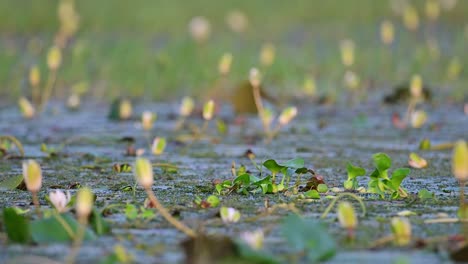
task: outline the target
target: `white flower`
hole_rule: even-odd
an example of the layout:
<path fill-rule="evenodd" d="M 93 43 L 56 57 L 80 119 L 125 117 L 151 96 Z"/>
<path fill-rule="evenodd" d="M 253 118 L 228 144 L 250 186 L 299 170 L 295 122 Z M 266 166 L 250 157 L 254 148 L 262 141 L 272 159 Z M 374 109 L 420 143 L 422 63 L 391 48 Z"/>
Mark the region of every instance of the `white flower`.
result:
<path fill-rule="evenodd" d="M 264 239 L 264 235 L 263 230 L 259 229 L 258 230 L 251 232 L 243 232 L 240 237 L 241 239 L 253 249 L 258 250 L 262 248 L 263 246 Z"/>
<path fill-rule="evenodd" d="M 239 211 L 233 208 L 229 207 L 221 207 L 220 211 L 220 215 L 223 222 L 227 224 L 228 223 L 235 223 L 239 221 L 241 215 Z"/>
<path fill-rule="evenodd" d="M 59 213 L 62 213 L 67 211 L 67 205 L 70 201 L 71 200 L 71 196 L 69 191 L 66 192 L 66 195 L 63 191 L 59 190 L 57 190 L 49 193 L 49 198 L 51 202 L 55 208 Z"/>

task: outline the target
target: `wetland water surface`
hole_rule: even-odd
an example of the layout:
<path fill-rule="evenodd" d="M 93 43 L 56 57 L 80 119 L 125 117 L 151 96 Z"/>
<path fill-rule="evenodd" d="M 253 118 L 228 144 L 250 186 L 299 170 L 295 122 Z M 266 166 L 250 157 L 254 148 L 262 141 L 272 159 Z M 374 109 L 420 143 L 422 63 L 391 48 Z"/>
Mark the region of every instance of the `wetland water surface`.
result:
<path fill-rule="evenodd" d="M 133 163 L 134 157 L 125 156 L 126 144 L 119 141 L 124 137 L 134 137 L 136 148 L 146 148 L 145 156 L 155 163 L 170 163 L 178 166 L 176 173 L 156 167 L 154 190 L 159 199 L 173 212 L 180 214 L 180 219 L 192 227 L 203 226 L 206 232 L 238 236 L 241 232 L 266 227 L 265 249 L 275 254 L 290 251 L 290 247 L 282 240 L 278 224 L 290 212 L 279 210 L 268 216 L 249 221 L 250 217 L 258 215 L 267 197 L 271 205 L 292 202 L 305 217 L 319 218 L 330 201 L 323 197 L 319 200 L 299 200 L 281 194 L 253 195 L 232 194 L 220 197 L 221 205 L 234 207 L 242 212 L 240 223 L 225 226 L 216 215 L 219 209 L 197 209 L 193 202 L 196 196 L 204 198 L 216 192 L 212 182 L 216 179 L 231 179 L 231 162 L 245 165 L 249 171 L 257 171 L 244 153 L 251 148 L 259 165 L 268 158 L 283 161 L 295 158 L 303 158 L 306 165 L 322 175 L 329 188 L 342 187 L 347 175 L 346 168 L 347 161 L 371 171 L 373 153 L 386 152 L 394 160 L 391 169 L 406 167 L 409 153 L 417 150 L 420 139 L 427 138 L 434 144 L 467 138 L 468 118 L 458 105 L 426 109 L 430 114 L 429 124 L 420 129 L 400 130 L 393 127 L 391 121 L 392 111 L 402 111 L 404 107 L 363 106 L 351 108 L 336 108 L 300 106 L 298 118 L 282 130 L 277 139 L 268 145 L 255 139 L 262 126 L 255 116 L 247 119 L 246 129 L 232 124 L 233 118 L 229 110 L 223 111 L 219 114 L 229 122 L 229 132 L 216 145 L 206 140 L 189 145 L 178 143 L 173 130 L 176 121 L 173 117 L 177 110 L 177 104 L 160 103 L 137 106 L 134 112 L 136 117 L 144 110 L 151 110 L 159 115 L 150 134 L 143 131 L 137 118 L 132 121 L 114 122 L 107 119 L 108 105 L 90 103 L 84 105 L 81 111 L 69 112 L 58 105 L 40 118 L 24 121 L 14 107 L 0 110 L 0 133 L 17 137 L 24 145 L 27 158 L 35 158 L 43 167 L 43 186 L 40 196 L 41 205 L 48 207 L 44 197 L 52 188 L 65 189 L 76 183 L 90 187 L 97 196 L 96 205 L 100 208 L 116 203 L 142 204 L 145 197 L 144 190 L 138 189 L 135 196 L 121 187 L 135 184 L 132 173 L 116 173 L 112 168 L 115 163 Z M 411 210 L 418 215 L 410 217 L 415 238 L 425 238 L 459 233 L 459 224 L 425 224 L 424 219 L 435 218 L 440 212 L 455 218 L 458 207 L 458 184 L 451 172 L 451 149 L 447 150 L 418 152 L 430 162 L 426 169 L 413 169 L 402 185 L 410 194 L 410 198 L 403 200 L 381 199 L 373 195 L 362 194 L 369 213 L 359 221 L 355 245 L 343 244 L 344 235 L 335 219 L 334 209 L 327 218 L 330 232 L 340 246 L 337 254 L 329 263 L 437 263 L 448 261 L 446 253 L 410 248 L 403 250 L 389 246 L 376 250 L 369 249 L 374 241 L 390 233 L 389 220 L 400 211 Z M 120 243 L 134 256 L 137 263 L 179 263 L 185 260 L 179 244 L 185 237 L 159 216 L 143 224 L 126 221 L 125 211 L 121 210 L 104 218 L 112 224 L 112 234 L 103 236 L 92 242 L 85 242 L 78 256 L 78 263 L 95 263 L 113 251 L 115 244 Z M 3 236 L 0 240 L 0 263 L 11 261 L 17 256 L 39 255 L 62 261 L 70 248 L 67 244 L 21 246 L 7 243 Z M 30 193 L 19 190 L 1 190 L 0 208 L 15 206 L 25 209 L 30 208 Z M 21 173 L 21 159 L 0 160 L 0 181 Z M 147 142 L 156 136 L 167 137 L 169 143 L 161 156 L 151 155 Z M 58 157 L 50 158 L 39 149 L 42 143 L 61 149 Z M 418 191 L 424 188 L 435 194 L 435 199 L 422 201 L 416 198 Z M 211 123 L 209 134 L 217 135 L 215 124 Z M 365 187 L 366 181 L 363 177 L 359 184 Z M 202 123 L 200 119 L 194 118 L 189 121 Z M 326 125 L 319 129 L 319 121 Z"/>

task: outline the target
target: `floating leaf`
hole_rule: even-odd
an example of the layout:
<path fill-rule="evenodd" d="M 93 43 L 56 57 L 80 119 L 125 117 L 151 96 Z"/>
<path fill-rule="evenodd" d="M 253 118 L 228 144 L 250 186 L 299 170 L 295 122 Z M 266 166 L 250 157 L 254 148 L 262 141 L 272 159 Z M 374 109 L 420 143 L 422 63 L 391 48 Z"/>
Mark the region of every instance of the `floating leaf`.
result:
<path fill-rule="evenodd" d="M 418 193 L 418 196 L 421 200 L 434 199 L 435 194 L 431 192 L 426 189 L 420 189 Z"/>
<path fill-rule="evenodd" d="M 30 241 L 31 237 L 29 225 L 28 220 L 25 216 L 20 214 L 13 208 L 3 208 L 3 223 L 9 240 L 16 243 L 26 244 Z"/>
<path fill-rule="evenodd" d="M 282 222 L 281 228 L 283 235 L 286 239 L 293 250 L 306 253 L 306 256 L 309 263 L 312 262 L 324 261 L 334 256 L 336 252 L 336 246 L 335 242 L 330 235 L 326 232 L 327 228 L 321 223 L 313 220 L 303 219 L 296 215 L 290 215 Z"/>
<path fill-rule="evenodd" d="M 8 178 L 1 182 L 0 183 L 0 191 L 1 189 L 6 190 L 11 190 L 22 187 L 21 186 L 22 185 L 24 185 L 23 175 L 17 175 Z M 26 190 L 25 185 L 24 188 L 22 188 L 22 190 Z"/>
<path fill-rule="evenodd" d="M 50 218 L 40 219 L 30 223 L 31 236 L 34 242 L 39 243 L 58 243 L 69 242 L 74 240 L 79 228 L 79 223 L 69 214 L 62 214 L 58 215 L 54 215 Z M 87 229 L 85 233 L 84 240 L 94 240 L 96 237 L 94 233 L 91 230 Z"/>
<path fill-rule="evenodd" d="M 317 191 L 320 193 L 326 193 L 328 190 L 328 186 L 325 184 L 319 184 L 317 187 Z"/>
<path fill-rule="evenodd" d="M 318 191 L 316 190 L 310 190 L 304 193 L 304 194 L 307 198 L 316 199 L 320 199 L 320 195 Z"/>
<path fill-rule="evenodd" d="M 100 236 L 101 235 L 109 234 L 111 231 L 111 227 L 109 223 L 105 220 L 103 218 L 101 213 L 95 209 L 94 208 L 90 216 L 90 225 L 95 233 Z"/>
<path fill-rule="evenodd" d="M 431 143 L 429 139 L 426 138 L 422 140 L 421 141 L 419 145 L 419 149 L 422 150 L 430 150 L 431 148 Z"/>
<path fill-rule="evenodd" d="M 377 168 L 380 173 L 386 172 L 391 166 L 391 160 L 389 156 L 387 154 L 383 153 L 377 153 L 373 155 L 373 159 L 375 167 Z"/>

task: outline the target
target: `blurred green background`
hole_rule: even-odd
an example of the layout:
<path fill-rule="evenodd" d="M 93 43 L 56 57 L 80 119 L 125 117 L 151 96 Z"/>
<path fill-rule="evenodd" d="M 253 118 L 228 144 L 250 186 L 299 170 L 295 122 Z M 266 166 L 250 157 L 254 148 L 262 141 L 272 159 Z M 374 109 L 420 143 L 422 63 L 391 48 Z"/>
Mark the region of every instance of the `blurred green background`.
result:
<path fill-rule="evenodd" d="M 232 86 L 247 78 L 249 69 L 259 65 L 259 53 L 263 43 L 270 42 L 276 46 L 276 58 L 272 66 L 264 69 L 266 86 L 277 94 L 300 93 L 304 80 L 307 76 L 315 78 L 319 94 L 342 95 L 345 67 L 341 64 L 339 48 L 340 41 L 349 38 L 356 43 L 356 61 L 351 70 L 359 75 L 363 85 L 386 89 L 410 78 L 412 74 L 421 73 L 425 82 L 445 90 L 451 97 L 460 98 L 466 94 L 467 72 L 463 67 L 468 58 L 466 50 L 468 35 L 468 1 L 456 1 L 456 6 L 449 10 L 442 8 L 436 21 L 428 21 L 424 11 L 428 0 L 405 1 L 397 0 L 291 0 L 247 0 L 229 1 L 207 0 L 190 1 L 136 0 L 80 0 L 75 2 L 76 11 L 80 18 L 78 31 L 63 51 L 63 63 L 59 70 L 55 95 L 60 98 L 69 95 L 74 84 L 86 81 L 89 87 L 88 96 L 106 100 L 119 95 L 164 100 L 187 94 L 198 95 L 212 87 L 218 78 L 218 62 L 223 53 L 231 52 L 234 58 L 228 84 Z M 43 81 L 47 74 L 46 53 L 54 42 L 54 35 L 60 27 L 56 9 L 60 1 L 40 0 L 0 0 L 0 93 L 2 100 L 15 100 L 21 95 L 29 95 L 28 71 L 34 65 L 39 64 Z M 211 35 L 207 42 L 201 45 L 192 40 L 188 31 L 189 21 L 196 16 L 204 16 L 211 24 Z M 415 7 L 421 24 L 415 33 L 404 28 L 401 15 L 394 9 L 405 2 Z M 225 22 L 227 13 L 237 9 L 248 17 L 249 26 L 244 33 L 233 32 Z M 395 25 L 395 41 L 389 48 L 382 45 L 379 36 L 380 23 L 386 19 Z M 460 76 L 455 80 L 447 80 L 447 69 L 454 58 L 463 64 Z M 440 3 L 454 0 L 434 0 Z"/>

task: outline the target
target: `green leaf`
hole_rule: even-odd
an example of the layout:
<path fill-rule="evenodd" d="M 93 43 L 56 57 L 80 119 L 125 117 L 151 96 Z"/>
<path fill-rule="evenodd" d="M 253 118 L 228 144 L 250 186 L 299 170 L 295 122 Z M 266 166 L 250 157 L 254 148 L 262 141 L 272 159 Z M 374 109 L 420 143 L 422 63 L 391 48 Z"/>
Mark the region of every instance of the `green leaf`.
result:
<path fill-rule="evenodd" d="M 17 175 L 8 178 L 1 182 L 0 183 L 0 191 L 1 189 L 6 190 L 13 190 L 19 187 L 23 182 L 23 176 L 21 175 Z"/>
<path fill-rule="evenodd" d="M 317 187 L 317 191 L 320 193 L 326 193 L 328 190 L 328 186 L 325 184 L 319 184 Z"/>
<path fill-rule="evenodd" d="M 245 185 L 249 185 L 251 181 L 251 177 L 250 174 L 244 173 L 246 174 L 243 174 L 235 178 L 233 182 L 235 184 Z"/>
<path fill-rule="evenodd" d="M 310 190 L 306 192 L 305 191 L 304 195 L 309 198 L 314 199 L 320 199 L 320 195 L 318 191 L 316 190 Z"/>
<path fill-rule="evenodd" d="M 394 190 L 397 190 L 401 184 L 401 183 L 407 176 L 410 172 L 411 170 L 408 168 L 400 168 L 398 169 L 397 169 L 392 173 L 391 182 L 392 185 Z"/>
<path fill-rule="evenodd" d="M 28 220 L 25 216 L 18 214 L 14 208 L 3 208 L 3 223 L 9 240 L 16 243 L 27 244 L 30 240 L 31 236 L 29 227 Z"/>
<path fill-rule="evenodd" d="M 219 205 L 220 201 L 218 197 L 214 195 L 210 195 L 206 200 L 210 205 L 212 207 L 217 207 Z"/>
<path fill-rule="evenodd" d="M 138 216 L 138 210 L 135 206 L 131 204 L 127 204 L 125 210 L 125 215 L 127 219 L 132 220 L 136 219 Z"/>
<path fill-rule="evenodd" d="M 279 165 L 282 165 L 280 166 L 296 169 L 303 168 L 304 166 L 304 160 L 301 158 L 296 158 L 287 161 Z"/>
<path fill-rule="evenodd" d="M 79 223 L 69 214 L 62 214 L 58 215 L 54 215 L 50 218 L 40 219 L 30 223 L 30 227 L 32 239 L 37 243 L 60 243 L 72 241 L 74 240 L 79 228 Z M 84 240 L 94 240 L 96 237 L 94 233 L 90 230 L 86 229 L 84 237 Z"/>
<path fill-rule="evenodd" d="M 348 162 L 347 166 L 348 180 L 353 179 L 359 176 L 364 176 L 366 172 L 367 171 L 363 168 L 356 166 L 355 167 L 352 163 Z"/>
<path fill-rule="evenodd" d="M 282 233 L 285 238 L 294 251 L 302 252 L 306 252 L 307 259 L 309 263 L 312 262 L 324 261 L 334 256 L 336 252 L 336 246 L 335 242 L 330 235 L 326 232 L 327 228 L 322 223 L 308 219 L 303 219 L 296 215 L 289 215 L 283 222 L 281 226 Z"/>
<path fill-rule="evenodd" d="M 420 189 L 418 193 L 418 197 L 422 200 L 430 199 L 434 199 L 434 193 L 431 192 L 426 189 Z"/>
<path fill-rule="evenodd" d="M 271 159 L 269 159 L 263 163 L 263 167 L 264 166 L 274 174 L 281 172 L 281 170 L 285 167 L 283 166 L 278 164 L 275 160 Z"/>
<path fill-rule="evenodd" d="M 383 153 L 377 153 L 373 155 L 373 159 L 375 167 L 378 169 L 381 174 L 387 170 L 391 167 L 391 161 L 390 157 L 387 154 Z"/>
<path fill-rule="evenodd" d="M 111 228 L 109 223 L 103 219 L 102 215 L 97 209 L 93 209 L 92 213 L 90 217 L 90 224 L 93 230 L 97 235 L 101 235 L 108 234 L 111 232 Z"/>
<path fill-rule="evenodd" d="M 251 247 L 241 240 L 235 240 L 234 242 L 241 258 L 242 259 L 237 262 L 231 262 L 234 263 L 246 263 L 267 264 L 275 264 L 279 263 L 275 258 L 275 256 L 270 255 L 266 252 L 261 250 L 255 250 L 251 248 Z"/>

